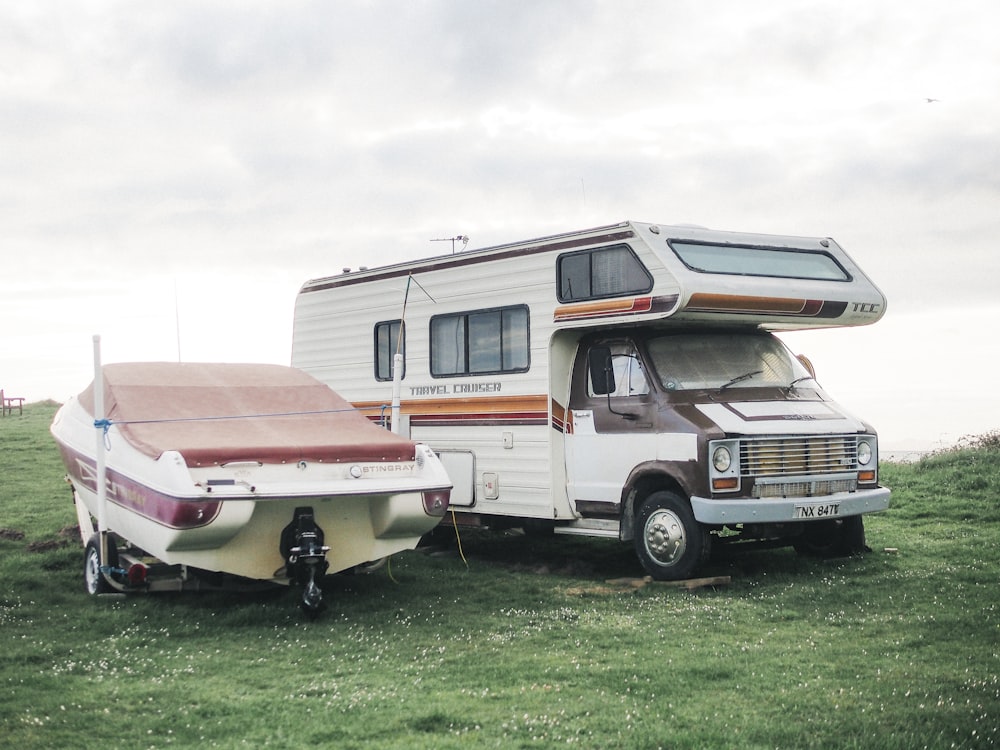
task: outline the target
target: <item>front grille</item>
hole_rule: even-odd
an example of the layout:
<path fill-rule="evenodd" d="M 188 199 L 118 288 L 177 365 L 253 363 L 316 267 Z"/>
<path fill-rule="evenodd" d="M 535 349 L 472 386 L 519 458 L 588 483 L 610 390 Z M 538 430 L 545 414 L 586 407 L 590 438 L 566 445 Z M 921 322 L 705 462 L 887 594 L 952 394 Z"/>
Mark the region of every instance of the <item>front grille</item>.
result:
<path fill-rule="evenodd" d="M 857 435 L 830 435 L 819 436 L 743 439 L 740 444 L 740 458 L 741 474 L 745 477 L 761 478 L 794 475 L 798 477 L 840 473 L 857 470 Z"/>
<path fill-rule="evenodd" d="M 824 496 L 840 492 L 854 492 L 857 488 L 857 481 L 856 476 L 821 480 L 777 481 L 765 483 L 758 481 L 753 487 L 752 496 L 756 498 L 785 497 L 813 497 Z"/>

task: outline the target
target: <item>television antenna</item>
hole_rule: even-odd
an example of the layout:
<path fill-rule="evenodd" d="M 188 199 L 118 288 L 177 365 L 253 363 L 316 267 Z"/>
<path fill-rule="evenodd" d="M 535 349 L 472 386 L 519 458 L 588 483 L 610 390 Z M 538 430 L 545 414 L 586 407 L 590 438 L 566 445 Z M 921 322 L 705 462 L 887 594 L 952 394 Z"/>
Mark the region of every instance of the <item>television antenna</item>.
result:
<path fill-rule="evenodd" d="M 452 242 L 452 253 L 454 254 L 456 249 L 455 244 L 456 242 L 461 241 L 463 250 L 465 249 L 470 239 L 469 236 L 460 234 L 449 238 L 436 238 L 429 240 L 433 242 Z"/>

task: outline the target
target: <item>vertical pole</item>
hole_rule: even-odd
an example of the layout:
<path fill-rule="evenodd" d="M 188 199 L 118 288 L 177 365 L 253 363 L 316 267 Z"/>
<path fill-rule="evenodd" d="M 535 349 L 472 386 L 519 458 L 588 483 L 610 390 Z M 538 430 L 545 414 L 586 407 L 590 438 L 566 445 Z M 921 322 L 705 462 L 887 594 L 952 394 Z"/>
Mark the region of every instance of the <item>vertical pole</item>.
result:
<path fill-rule="evenodd" d="M 397 434 L 401 434 L 402 430 L 400 415 L 401 387 L 401 381 L 403 366 L 403 355 L 398 351 L 394 354 L 393 361 L 393 377 L 391 411 L 391 431 Z"/>
<path fill-rule="evenodd" d="M 400 422 L 401 382 L 404 358 L 402 352 L 402 344 L 405 333 L 405 320 L 410 284 L 413 279 L 409 274 L 407 280 L 395 351 L 393 358 L 393 372 L 391 414 L 391 431 L 396 434 L 402 434 L 402 426 Z"/>
<path fill-rule="evenodd" d="M 107 555 L 107 514 L 106 510 L 107 498 L 104 420 L 105 415 L 103 372 L 101 362 L 101 335 L 94 335 L 93 339 L 94 355 L 94 408 L 96 447 L 96 485 L 98 515 L 98 531 L 100 535 L 100 545 L 101 565 L 105 566 Z"/>

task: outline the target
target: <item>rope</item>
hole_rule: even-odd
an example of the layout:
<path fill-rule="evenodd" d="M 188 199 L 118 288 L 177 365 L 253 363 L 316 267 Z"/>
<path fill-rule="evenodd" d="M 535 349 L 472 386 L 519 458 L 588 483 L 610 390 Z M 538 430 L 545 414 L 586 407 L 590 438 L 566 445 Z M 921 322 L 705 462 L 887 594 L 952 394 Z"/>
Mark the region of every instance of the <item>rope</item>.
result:
<path fill-rule="evenodd" d="M 94 419 L 94 427 L 103 430 L 103 437 L 105 448 L 109 453 L 112 449 L 109 431 L 112 425 L 149 424 L 156 424 L 217 421 L 285 417 L 304 416 L 353 412 L 360 413 L 362 409 L 352 408 L 308 411 L 273 413 L 266 413 L 247 415 L 168 418 L 140 420 Z M 384 414 L 389 405 L 381 405 L 382 425 L 384 428 L 385 422 Z"/>
<path fill-rule="evenodd" d="M 464 555 L 457 521 L 457 517 L 454 508 L 450 510 L 452 516 L 453 526 L 455 531 L 458 550 L 461 558 L 467 569 L 470 567 Z"/>
<path fill-rule="evenodd" d="M 110 452 L 111 446 L 109 432 L 112 422 L 107 419 L 94 420 L 95 428 L 103 429 L 103 439 L 105 450 Z"/>
<path fill-rule="evenodd" d="M 363 411 L 352 407 L 345 409 L 339 409 L 307 411 L 251 414 L 247 415 L 240 415 L 166 418 L 138 420 L 98 419 L 93 420 L 95 428 L 103 428 L 106 432 L 112 425 L 135 424 L 152 424 L 232 420 L 267 418 L 317 415 L 356 412 Z M 385 410 L 388 405 L 382 405 L 380 409 Z"/>

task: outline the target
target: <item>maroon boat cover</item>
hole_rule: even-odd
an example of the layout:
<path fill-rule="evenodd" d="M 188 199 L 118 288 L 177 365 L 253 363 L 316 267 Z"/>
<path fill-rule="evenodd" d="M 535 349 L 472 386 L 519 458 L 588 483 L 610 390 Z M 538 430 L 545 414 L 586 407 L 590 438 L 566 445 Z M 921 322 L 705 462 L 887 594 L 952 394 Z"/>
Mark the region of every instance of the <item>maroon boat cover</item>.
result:
<path fill-rule="evenodd" d="M 273 463 L 308 461 L 347 462 L 390 461 L 413 461 L 416 443 L 379 427 L 354 410 L 350 403 L 312 376 L 295 368 L 264 364 L 148 363 L 122 363 L 103 366 L 105 416 L 135 448 L 156 459 L 166 450 L 178 450 L 191 467 L 238 461 Z M 94 414 L 93 382 L 78 398 L 82 406 Z"/>

